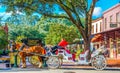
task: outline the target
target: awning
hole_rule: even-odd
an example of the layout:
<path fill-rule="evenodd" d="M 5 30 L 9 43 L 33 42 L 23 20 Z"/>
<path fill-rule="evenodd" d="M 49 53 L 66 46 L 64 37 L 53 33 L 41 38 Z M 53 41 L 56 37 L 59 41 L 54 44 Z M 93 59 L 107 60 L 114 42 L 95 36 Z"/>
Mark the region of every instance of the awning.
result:
<path fill-rule="evenodd" d="M 102 34 L 98 34 L 96 35 L 92 38 L 91 42 L 99 42 L 103 40 L 103 38 Z"/>

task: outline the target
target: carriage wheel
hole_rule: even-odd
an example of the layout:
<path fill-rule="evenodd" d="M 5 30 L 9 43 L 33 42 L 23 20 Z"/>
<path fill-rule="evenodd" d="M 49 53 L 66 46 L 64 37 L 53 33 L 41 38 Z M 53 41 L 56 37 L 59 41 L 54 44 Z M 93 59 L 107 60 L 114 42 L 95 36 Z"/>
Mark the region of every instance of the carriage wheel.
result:
<path fill-rule="evenodd" d="M 38 66 L 39 65 L 39 61 L 38 56 L 30 56 L 28 59 L 29 63 L 30 63 L 35 66 Z"/>
<path fill-rule="evenodd" d="M 94 69 L 98 70 L 102 70 L 105 69 L 107 64 L 106 61 L 105 57 L 102 55 L 98 55 L 94 57 L 93 57 L 91 61 L 91 63 L 94 68 Z"/>
<path fill-rule="evenodd" d="M 46 64 L 47 62 L 48 67 L 52 69 L 56 69 L 56 68 L 60 67 L 60 63 L 59 58 L 54 56 L 50 56 L 47 61 Z"/>

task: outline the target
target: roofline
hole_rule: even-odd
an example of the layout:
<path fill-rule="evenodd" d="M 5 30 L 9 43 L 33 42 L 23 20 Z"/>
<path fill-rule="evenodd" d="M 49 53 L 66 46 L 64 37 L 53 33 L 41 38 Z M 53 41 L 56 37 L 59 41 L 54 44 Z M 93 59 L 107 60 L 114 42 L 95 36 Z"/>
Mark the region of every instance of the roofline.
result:
<path fill-rule="evenodd" d="M 120 3 L 117 3 L 117 4 L 103 12 L 103 14 L 104 14 L 114 9 L 119 6 L 120 6 Z"/>
<path fill-rule="evenodd" d="M 101 18 L 98 18 L 94 20 L 92 20 L 92 23 L 96 22 L 100 20 L 102 20 L 103 17 L 99 17 Z"/>

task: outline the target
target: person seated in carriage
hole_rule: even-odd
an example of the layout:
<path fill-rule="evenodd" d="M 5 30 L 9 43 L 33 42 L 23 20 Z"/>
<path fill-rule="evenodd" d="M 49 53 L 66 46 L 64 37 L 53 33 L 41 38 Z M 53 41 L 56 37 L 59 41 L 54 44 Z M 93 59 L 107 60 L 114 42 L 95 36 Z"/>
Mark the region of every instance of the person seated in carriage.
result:
<path fill-rule="evenodd" d="M 63 39 L 58 43 L 59 44 L 51 48 L 51 52 L 55 54 L 59 54 L 58 53 L 57 49 L 66 49 L 66 47 L 68 44 L 68 43 L 65 39 L 61 38 Z"/>
<path fill-rule="evenodd" d="M 63 39 L 58 43 L 59 44 L 51 48 L 52 53 L 56 54 L 57 56 L 58 52 L 58 49 L 64 49 L 67 53 L 72 55 L 72 60 L 75 61 L 75 54 L 71 54 L 70 52 L 71 51 L 66 48 L 68 44 L 68 43 L 65 39 L 61 38 Z"/>

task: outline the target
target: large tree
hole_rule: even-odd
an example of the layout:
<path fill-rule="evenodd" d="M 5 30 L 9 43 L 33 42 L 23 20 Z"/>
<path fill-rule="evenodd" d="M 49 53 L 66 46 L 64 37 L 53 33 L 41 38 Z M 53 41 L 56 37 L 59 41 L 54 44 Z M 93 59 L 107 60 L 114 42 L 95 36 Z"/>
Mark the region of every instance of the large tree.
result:
<path fill-rule="evenodd" d="M 1 0 L 1 3 L 6 5 L 7 11 L 11 11 L 12 10 L 14 14 L 16 12 L 14 11 L 27 12 L 25 13 L 30 14 L 34 12 L 38 12 L 39 14 L 44 15 L 49 17 L 60 18 L 65 18 L 72 22 L 78 29 L 84 40 L 85 50 L 90 50 L 90 45 L 91 37 L 90 39 L 91 33 L 91 27 L 92 19 L 92 15 L 95 5 L 97 1 L 98 0 L 89 0 L 90 1 L 92 2 L 90 3 L 88 3 L 88 0 L 7 0 Z M 81 21 L 81 18 L 85 17 L 85 21 L 84 25 Z"/>

